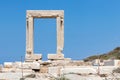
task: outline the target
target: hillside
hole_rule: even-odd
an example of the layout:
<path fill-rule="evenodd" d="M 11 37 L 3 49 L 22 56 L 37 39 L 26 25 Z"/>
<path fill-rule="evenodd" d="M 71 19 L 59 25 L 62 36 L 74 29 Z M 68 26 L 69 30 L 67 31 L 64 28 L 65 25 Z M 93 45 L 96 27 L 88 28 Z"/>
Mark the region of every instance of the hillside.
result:
<path fill-rule="evenodd" d="M 120 47 L 116 47 L 116 48 L 109 52 L 104 54 L 99 55 L 95 55 L 88 57 L 84 59 L 85 62 L 95 60 L 93 59 L 98 59 L 98 58 L 102 60 L 113 59 L 120 59 Z"/>

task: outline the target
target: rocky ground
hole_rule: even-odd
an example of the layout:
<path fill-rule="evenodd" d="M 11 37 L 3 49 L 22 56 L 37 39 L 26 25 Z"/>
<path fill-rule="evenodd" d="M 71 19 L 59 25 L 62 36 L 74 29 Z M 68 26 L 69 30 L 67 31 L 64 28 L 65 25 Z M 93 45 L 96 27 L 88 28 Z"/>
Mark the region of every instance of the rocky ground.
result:
<path fill-rule="evenodd" d="M 61 75 L 57 77 L 56 77 L 51 74 L 46 73 L 42 74 L 38 73 L 25 73 L 23 74 L 23 78 L 20 77 L 22 77 L 22 73 L 0 73 L 0 80 L 120 80 L 120 74 L 114 73 L 115 74 L 105 75 L 90 74 L 88 75 L 89 74 L 84 74 L 72 73 Z"/>

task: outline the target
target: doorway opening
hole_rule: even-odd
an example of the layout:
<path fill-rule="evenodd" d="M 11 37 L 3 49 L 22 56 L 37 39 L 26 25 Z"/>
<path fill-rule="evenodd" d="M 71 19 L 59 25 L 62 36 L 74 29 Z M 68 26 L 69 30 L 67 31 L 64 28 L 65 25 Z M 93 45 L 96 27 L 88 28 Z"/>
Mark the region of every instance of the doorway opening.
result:
<path fill-rule="evenodd" d="M 37 54 L 42 54 L 42 60 L 47 60 L 47 54 L 52 53 L 56 53 L 57 40 L 56 35 L 57 35 L 56 30 L 56 19 L 54 18 L 35 18 L 34 21 L 34 53 Z"/>

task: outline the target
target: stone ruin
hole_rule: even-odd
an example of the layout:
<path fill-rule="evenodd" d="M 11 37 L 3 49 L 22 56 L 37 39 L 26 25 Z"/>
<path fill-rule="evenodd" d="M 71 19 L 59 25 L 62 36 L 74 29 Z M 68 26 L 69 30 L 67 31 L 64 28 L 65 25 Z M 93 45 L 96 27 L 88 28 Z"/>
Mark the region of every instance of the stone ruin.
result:
<path fill-rule="evenodd" d="M 64 46 L 64 11 L 62 10 L 27 10 L 26 21 L 26 50 L 25 61 L 23 62 L 5 62 L 3 68 L 1 65 L 0 68 L 0 73 L 6 73 L 5 75 L 10 72 L 17 76 L 19 72 L 20 73 L 24 73 L 23 77 L 24 76 L 25 78 L 25 74 L 32 74 L 32 73 L 40 75 L 45 76 L 44 74 L 48 74 L 46 75 L 50 76 L 52 75 L 52 77 L 61 76 L 59 75 L 63 74 L 63 68 L 68 67 L 72 68 L 74 66 L 89 66 L 87 65 L 91 66 L 91 63 L 78 60 L 77 61 L 73 60 L 70 59 L 72 58 L 64 58 L 63 50 Z M 34 22 L 34 18 L 56 18 L 57 26 L 57 49 L 55 54 L 48 54 L 48 60 L 46 61 L 42 61 L 42 54 L 35 54 L 34 51 Z M 22 77 L 23 76 L 18 76 L 20 77 Z M 6 76 L 5 76 L 5 77 L 6 80 Z M 43 80 L 45 79 L 40 79 Z M 16 78 L 15 80 L 17 80 Z M 4 80 L 4 77 L 3 78 Z"/>
<path fill-rule="evenodd" d="M 27 25 L 26 26 L 26 61 L 28 61 L 41 60 L 42 58 L 42 54 L 34 54 L 34 48 L 33 44 L 34 46 L 33 40 L 34 42 L 34 35 L 33 37 L 34 33 L 34 18 L 56 18 L 57 22 L 56 20 L 57 24 L 56 22 L 57 26 L 57 47 L 56 54 L 48 54 L 48 60 L 63 60 L 64 58 L 64 54 L 61 52 L 63 52 L 64 44 L 64 11 L 62 10 L 28 10 L 27 12 L 26 21 Z"/>
<path fill-rule="evenodd" d="M 77 80 L 81 79 L 88 80 L 88 79 L 95 80 L 106 80 L 106 77 L 109 78 L 109 75 L 111 77 L 112 70 L 113 70 L 118 67 L 116 66 L 92 66 L 92 62 L 85 62 L 82 60 L 71 60 L 71 58 L 65 58 L 63 53 L 64 43 L 64 11 L 62 10 L 27 10 L 26 23 L 26 50 L 25 61 L 13 62 L 4 62 L 4 65 L 0 65 L 0 80 L 62 80 L 58 78 L 65 76 L 72 79 L 69 80 Z M 48 54 L 48 60 L 46 61 L 42 61 L 42 54 L 35 54 L 34 51 L 34 35 L 34 18 L 56 18 L 57 26 L 57 49 L 55 54 Z M 98 74 L 98 72 L 102 74 L 102 75 L 105 74 L 105 79 L 100 78 L 100 76 L 96 74 Z M 119 77 L 116 77 L 120 79 L 120 75 L 116 75 Z M 115 80 L 119 80 L 117 79 L 113 79 Z M 114 76 L 112 77 L 113 78 L 114 78 Z"/>

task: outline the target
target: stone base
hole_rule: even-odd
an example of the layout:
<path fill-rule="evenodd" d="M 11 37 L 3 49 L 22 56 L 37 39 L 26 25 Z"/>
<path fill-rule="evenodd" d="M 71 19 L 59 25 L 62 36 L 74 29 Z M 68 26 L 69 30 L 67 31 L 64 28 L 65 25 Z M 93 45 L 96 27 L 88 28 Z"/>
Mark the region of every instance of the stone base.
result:
<path fill-rule="evenodd" d="M 13 66 L 12 64 L 13 68 L 20 69 L 40 69 L 40 63 L 35 61 L 31 62 L 24 62 L 20 63 L 22 62 L 17 62 L 13 63 Z"/>
<path fill-rule="evenodd" d="M 36 62 L 31 62 L 33 63 L 29 62 L 25 62 L 23 63 L 21 68 L 26 69 L 38 69 L 39 71 L 40 67 L 40 64 Z"/>
<path fill-rule="evenodd" d="M 26 57 L 26 61 L 28 62 L 41 60 L 42 58 L 42 54 L 33 54 L 29 56 L 27 54 Z"/>
<path fill-rule="evenodd" d="M 48 60 L 63 60 L 64 58 L 64 54 L 48 54 Z"/>

